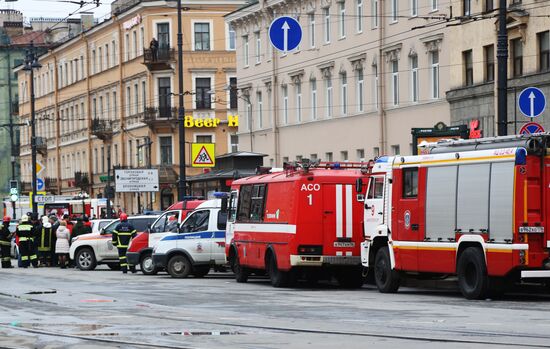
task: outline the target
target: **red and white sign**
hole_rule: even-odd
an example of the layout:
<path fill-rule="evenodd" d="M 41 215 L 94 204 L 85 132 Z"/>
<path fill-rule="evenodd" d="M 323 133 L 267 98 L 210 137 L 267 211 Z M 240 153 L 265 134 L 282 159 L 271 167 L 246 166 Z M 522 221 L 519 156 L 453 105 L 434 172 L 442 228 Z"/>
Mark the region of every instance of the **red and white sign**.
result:
<path fill-rule="evenodd" d="M 531 122 L 524 124 L 520 130 L 519 134 L 526 135 L 544 132 L 545 131 L 543 127 L 539 124 L 535 122 Z"/>
<path fill-rule="evenodd" d="M 139 14 L 134 17 L 128 20 L 123 23 L 123 28 L 126 30 L 128 30 L 141 23 L 142 18 L 141 17 Z"/>

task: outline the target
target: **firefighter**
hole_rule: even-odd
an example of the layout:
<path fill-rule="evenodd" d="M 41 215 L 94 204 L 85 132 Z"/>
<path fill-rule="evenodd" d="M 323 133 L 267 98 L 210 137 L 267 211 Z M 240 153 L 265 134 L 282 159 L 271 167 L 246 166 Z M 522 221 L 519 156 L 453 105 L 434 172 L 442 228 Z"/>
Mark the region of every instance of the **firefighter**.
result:
<path fill-rule="evenodd" d="M 48 267 L 52 265 L 51 254 L 53 243 L 53 235 L 52 226 L 47 216 L 42 216 L 42 223 L 40 226 L 38 241 L 38 254 L 41 267 L 42 266 L 48 266 Z"/>
<path fill-rule="evenodd" d="M 136 231 L 134 227 L 128 222 L 128 218 L 126 213 L 120 213 L 120 222 L 115 228 L 112 234 L 112 243 L 118 250 L 120 266 L 123 273 L 126 274 L 129 266 L 130 271 L 134 274 L 136 271 L 135 266 L 127 264 L 126 253 L 131 239 L 136 236 Z"/>
<path fill-rule="evenodd" d="M 14 268 L 11 264 L 11 241 L 12 235 L 9 229 L 10 222 L 12 217 L 5 216 L 0 227 L 0 252 L 1 264 L 2 268 Z"/>
<path fill-rule="evenodd" d="M 21 222 L 17 228 L 17 232 L 16 233 L 19 238 L 19 251 L 21 256 L 22 266 L 24 268 L 28 268 L 31 263 L 34 267 L 38 267 L 38 261 L 34 246 L 34 228 L 32 224 L 28 215 L 22 215 Z"/>

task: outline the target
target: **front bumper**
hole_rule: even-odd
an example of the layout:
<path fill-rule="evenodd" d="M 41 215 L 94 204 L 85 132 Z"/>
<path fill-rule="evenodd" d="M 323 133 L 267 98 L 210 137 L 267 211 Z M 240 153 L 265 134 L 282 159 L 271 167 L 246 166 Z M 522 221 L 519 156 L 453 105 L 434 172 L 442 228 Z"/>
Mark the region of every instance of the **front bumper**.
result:
<path fill-rule="evenodd" d="M 320 267 L 326 265 L 336 266 L 339 265 L 345 265 L 349 266 L 354 265 L 361 265 L 361 257 L 357 256 L 334 256 L 312 255 L 290 255 L 290 262 L 291 266 L 316 266 Z"/>
<path fill-rule="evenodd" d="M 521 272 L 521 278 L 550 278 L 550 270 L 524 270 L 522 271 Z"/>
<path fill-rule="evenodd" d="M 152 255 L 153 263 L 155 266 L 156 267 L 162 268 L 166 268 L 167 262 L 167 255 L 165 254 L 154 254 Z"/>
<path fill-rule="evenodd" d="M 127 252 L 126 256 L 127 260 L 127 263 L 131 265 L 138 265 L 140 262 L 140 254 L 137 252 Z"/>

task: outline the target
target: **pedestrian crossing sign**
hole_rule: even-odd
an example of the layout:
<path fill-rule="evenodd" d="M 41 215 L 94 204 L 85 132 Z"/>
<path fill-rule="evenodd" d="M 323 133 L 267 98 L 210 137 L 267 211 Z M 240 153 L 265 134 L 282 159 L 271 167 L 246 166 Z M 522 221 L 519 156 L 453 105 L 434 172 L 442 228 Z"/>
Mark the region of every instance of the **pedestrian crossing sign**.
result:
<path fill-rule="evenodd" d="M 211 143 L 192 143 L 192 167 L 206 168 L 207 167 L 215 167 L 215 144 Z"/>

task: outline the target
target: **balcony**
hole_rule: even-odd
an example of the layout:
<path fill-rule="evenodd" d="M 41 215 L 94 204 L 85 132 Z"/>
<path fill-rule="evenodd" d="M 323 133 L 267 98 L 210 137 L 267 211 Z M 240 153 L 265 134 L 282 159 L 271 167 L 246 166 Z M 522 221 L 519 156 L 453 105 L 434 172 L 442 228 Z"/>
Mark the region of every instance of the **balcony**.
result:
<path fill-rule="evenodd" d="M 165 127 L 170 127 L 175 128 L 177 124 L 178 116 L 178 109 L 174 107 L 149 107 L 145 109 L 141 122 L 145 123 L 152 129 L 160 128 Z"/>
<path fill-rule="evenodd" d="M 175 49 L 167 47 L 168 48 L 159 48 L 155 57 L 153 50 L 149 49 L 144 49 L 144 60 L 143 64 L 146 65 L 149 70 L 152 71 L 172 69 L 171 63 L 175 63 Z"/>
<path fill-rule="evenodd" d="M 48 193 L 52 193 L 53 194 L 57 193 L 57 178 L 55 178 L 45 177 L 45 188 Z"/>
<path fill-rule="evenodd" d="M 91 134 L 104 141 L 111 140 L 113 135 L 113 131 L 112 124 L 107 120 L 93 119 L 92 121 Z"/>
<path fill-rule="evenodd" d="M 89 188 L 90 184 L 89 176 L 87 172 L 74 172 L 75 186 L 80 188 L 84 191 L 85 191 Z"/>
<path fill-rule="evenodd" d="M 36 146 L 36 151 L 43 156 L 47 156 L 47 140 L 45 137 L 41 137 L 39 136 L 35 138 Z"/>

